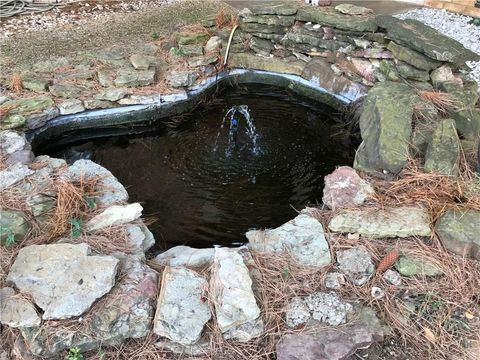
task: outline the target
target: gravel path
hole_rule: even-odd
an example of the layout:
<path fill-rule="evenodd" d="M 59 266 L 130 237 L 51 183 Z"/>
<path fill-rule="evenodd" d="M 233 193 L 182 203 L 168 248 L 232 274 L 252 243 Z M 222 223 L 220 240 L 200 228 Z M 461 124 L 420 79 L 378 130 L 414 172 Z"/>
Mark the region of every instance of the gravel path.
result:
<path fill-rule="evenodd" d="M 460 15 L 443 10 L 424 8 L 411 10 L 395 16 L 402 19 L 415 19 L 420 21 L 446 35 L 460 42 L 467 48 L 480 55 L 480 27 L 470 23 L 473 19 L 472 17 Z M 476 62 L 466 62 L 471 69 L 469 77 L 474 80 L 480 85 L 480 61 Z"/>

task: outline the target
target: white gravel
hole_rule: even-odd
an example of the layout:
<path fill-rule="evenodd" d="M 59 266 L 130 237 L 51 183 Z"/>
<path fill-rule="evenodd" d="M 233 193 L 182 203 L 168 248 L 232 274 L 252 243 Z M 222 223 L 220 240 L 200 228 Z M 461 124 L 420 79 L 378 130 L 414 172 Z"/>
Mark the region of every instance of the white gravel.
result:
<path fill-rule="evenodd" d="M 480 27 L 469 23 L 474 19 L 471 17 L 462 15 L 443 10 L 427 8 L 421 8 L 407 11 L 395 16 L 401 19 L 416 19 L 433 28 L 445 35 L 456 40 L 475 53 L 480 54 Z M 476 62 L 466 62 L 471 69 L 469 77 L 480 85 L 480 61 Z"/>

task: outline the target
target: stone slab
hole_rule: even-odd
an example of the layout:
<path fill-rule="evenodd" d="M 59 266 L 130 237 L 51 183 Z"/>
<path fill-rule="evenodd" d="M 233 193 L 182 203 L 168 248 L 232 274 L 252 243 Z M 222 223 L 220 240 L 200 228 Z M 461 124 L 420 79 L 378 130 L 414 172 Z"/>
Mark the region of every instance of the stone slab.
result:
<path fill-rule="evenodd" d="M 294 259 L 303 265 L 321 267 L 328 265 L 331 261 L 329 246 L 326 240 L 323 228 L 319 221 L 307 214 L 300 214 L 297 217 L 275 229 L 263 230 L 252 230 L 247 232 L 246 236 L 249 241 L 249 247 L 254 251 L 272 253 L 278 253 L 289 252 Z"/>
<path fill-rule="evenodd" d="M 336 214 L 329 222 L 329 229 L 334 232 L 349 233 L 358 233 L 364 236 L 375 238 L 402 237 L 417 236 L 431 236 L 431 232 L 429 218 L 427 211 L 420 207 L 405 206 L 405 207 L 388 208 L 380 209 L 367 209 L 357 210 L 359 209 L 344 210 Z"/>
<path fill-rule="evenodd" d="M 211 313 L 206 299 L 207 281 L 197 273 L 191 270 L 184 268 L 178 268 L 166 267 L 163 272 L 160 292 L 157 303 L 157 309 L 154 322 L 154 333 L 158 335 L 166 337 L 182 345 L 191 345 L 197 342 L 200 338 L 204 327 L 211 317 Z"/>
<path fill-rule="evenodd" d="M 30 294 L 38 306 L 44 310 L 43 319 L 64 319 L 83 314 L 96 300 L 106 294 L 114 286 L 119 261 L 111 256 L 89 256 L 89 246 L 85 244 L 72 245 L 68 244 L 51 244 L 49 245 L 31 245 L 21 249 L 7 277 L 7 282 L 14 284 L 21 292 Z"/>

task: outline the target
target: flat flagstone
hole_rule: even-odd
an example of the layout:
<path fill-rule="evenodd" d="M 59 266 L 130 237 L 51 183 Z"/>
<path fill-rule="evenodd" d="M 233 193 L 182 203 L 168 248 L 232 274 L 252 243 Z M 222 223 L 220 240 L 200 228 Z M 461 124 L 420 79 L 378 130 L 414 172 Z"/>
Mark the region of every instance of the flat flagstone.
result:
<path fill-rule="evenodd" d="M 429 218 L 426 209 L 419 207 L 406 206 L 402 207 L 377 209 L 354 209 L 339 211 L 330 221 L 328 226 L 331 231 L 345 233 L 358 233 L 365 236 L 376 238 L 401 237 L 418 236 L 431 236 L 431 232 Z"/>
<path fill-rule="evenodd" d="M 252 290 L 252 281 L 249 275 L 249 271 L 245 265 L 241 255 L 235 249 L 221 248 L 216 248 L 213 267 L 210 282 L 210 289 L 215 307 L 217 323 L 224 337 L 236 339 L 242 341 L 247 341 L 254 337 L 258 336 L 262 333 L 263 327 L 260 317 L 260 310 L 256 302 L 254 294 Z"/>
<path fill-rule="evenodd" d="M 31 245 L 21 249 L 7 276 L 7 282 L 15 285 L 21 293 L 25 293 L 31 295 L 38 306 L 44 310 L 43 319 L 64 319 L 80 315 L 90 308 L 94 301 L 106 294 L 114 286 L 119 260 L 111 256 L 94 256 L 89 255 L 90 250 L 87 244 L 72 245 L 68 244 L 51 244 L 49 245 Z"/>
<path fill-rule="evenodd" d="M 157 303 L 157 309 L 154 321 L 154 333 L 168 338 L 182 345 L 191 345 L 197 342 L 200 338 L 204 327 L 211 317 L 210 309 L 206 300 L 207 281 L 197 273 L 191 270 L 184 268 L 173 268 L 167 266 L 163 272 L 161 287 Z"/>

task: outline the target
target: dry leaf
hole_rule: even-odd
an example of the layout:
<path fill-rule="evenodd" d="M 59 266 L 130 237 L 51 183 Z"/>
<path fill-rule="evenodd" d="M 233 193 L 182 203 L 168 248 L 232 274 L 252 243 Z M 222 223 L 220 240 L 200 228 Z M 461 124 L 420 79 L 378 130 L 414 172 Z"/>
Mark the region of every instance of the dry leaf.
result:
<path fill-rule="evenodd" d="M 432 330 L 427 327 L 425 327 L 424 330 L 424 335 L 430 342 L 435 343 L 436 339 L 436 338 Z"/>
<path fill-rule="evenodd" d="M 360 235 L 357 233 L 348 233 L 347 238 L 350 240 L 359 240 Z"/>
<path fill-rule="evenodd" d="M 465 311 L 465 315 L 464 313 L 466 319 L 469 320 L 470 320 L 474 319 L 474 315 L 467 311 L 466 313 Z"/>

